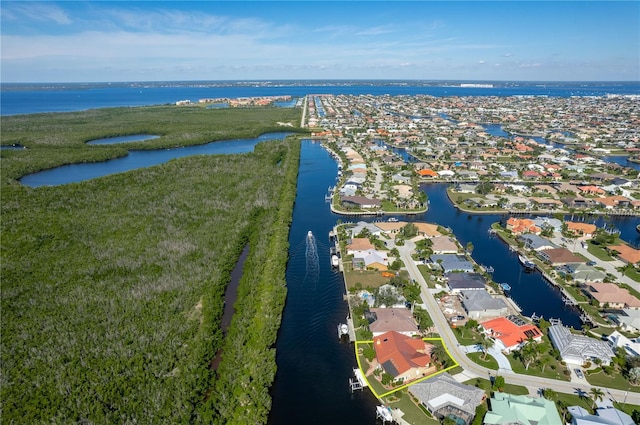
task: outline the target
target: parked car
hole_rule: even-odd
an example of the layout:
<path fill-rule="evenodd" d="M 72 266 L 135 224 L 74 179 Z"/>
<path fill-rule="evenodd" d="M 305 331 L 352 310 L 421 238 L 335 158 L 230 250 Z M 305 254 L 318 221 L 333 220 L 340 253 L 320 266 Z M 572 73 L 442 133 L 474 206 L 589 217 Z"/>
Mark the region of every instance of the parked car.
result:
<path fill-rule="evenodd" d="M 586 263 L 586 265 L 591 266 L 595 266 L 597 263 L 594 261 L 590 261 Z"/>
<path fill-rule="evenodd" d="M 582 373 L 581 369 L 577 368 L 575 370 L 576 375 L 579 379 L 583 379 L 584 377 L 583 373 Z"/>

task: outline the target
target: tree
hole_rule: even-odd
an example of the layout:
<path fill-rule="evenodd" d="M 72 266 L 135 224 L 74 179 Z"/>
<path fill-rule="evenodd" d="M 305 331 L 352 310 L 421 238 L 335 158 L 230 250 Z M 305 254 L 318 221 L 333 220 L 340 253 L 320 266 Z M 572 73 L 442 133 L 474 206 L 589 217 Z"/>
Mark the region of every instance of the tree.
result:
<path fill-rule="evenodd" d="M 486 360 L 486 356 L 488 353 L 488 349 L 492 347 L 496 343 L 492 339 L 487 337 L 483 333 L 483 336 L 479 344 L 483 352 L 483 361 Z"/>
<path fill-rule="evenodd" d="M 439 345 L 436 345 L 431 352 L 431 357 L 442 367 L 446 366 L 448 357 L 447 353 L 444 347 Z"/>
<path fill-rule="evenodd" d="M 466 251 L 469 255 L 473 252 L 474 246 L 472 242 L 470 240 L 466 245 Z"/>
<path fill-rule="evenodd" d="M 640 367 L 635 367 L 631 369 L 630 369 L 628 373 L 628 376 L 631 383 L 635 385 L 639 383 L 640 381 Z"/>
<path fill-rule="evenodd" d="M 592 406 L 595 410 L 595 406 L 596 402 L 602 400 L 604 396 L 604 392 L 600 388 L 594 387 L 592 387 L 589 392 L 593 401 L 593 405 Z"/>
<path fill-rule="evenodd" d="M 505 385 L 505 380 L 503 376 L 497 375 L 493 381 L 493 383 L 492 387 L 497 390 L 500 391 L 502 391 Z"/>
<path fill-rule="evenodd" d="M 545 399 L 556 402 L 558 395 L 556 391 L 550 388 L 544 388 L 542 391 L 542 395 Z"/>

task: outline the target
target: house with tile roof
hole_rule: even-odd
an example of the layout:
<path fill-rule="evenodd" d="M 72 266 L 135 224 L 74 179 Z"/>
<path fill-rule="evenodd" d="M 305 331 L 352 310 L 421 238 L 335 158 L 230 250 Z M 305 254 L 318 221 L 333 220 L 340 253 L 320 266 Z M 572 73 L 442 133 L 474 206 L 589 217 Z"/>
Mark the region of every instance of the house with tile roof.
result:
<path fill-rule="evenodd" d="M 371 249 L 364 251 L 358 251 L 354 252 L 354 256 L 352 260 L 352 265 L 354 269 L 360 269 L 371 268 L 376 270 L 383 271 L 388 269 L 388 260 L 386 252 Z"/>
<path fill-rule="evenodd" d="M 622 330 L 630 332 L 636 332 L 640 331 L 640 310 L 632 309 L 623 309 L 622 311 L 615 315 L 614 320 L 618 326 L 620 326 Z"/>
<path fill-rule="evenodd" d="M 414 384 L 409 387 L 409 392 L 435 417 L 440 420 L 447 417 L 451 417 L 458 421 L 458 424 L 469 425 L 474 419 L 476 412 L 476 407 L 480 405 L 484 400 L 486 395 L 482 389 L 469 385 L 458 382 L 447 373 L 442 373 Z"/>
<path fill-rule="evenodd" d="M 609 308 L 619 309 L 628 308 L 640 310 L 640 300 L 634 296 L 626 289 L 612 283 L 600 283 L 592 282 L 584 285 L 584 292 L 590 297 L 594 299 L 599 303 L 599 307 L 609 306 Z"/>
<path fill-rule="evenodd" d="M 634 265 L 640 263 L 640 249 L 635 249 L 625 244 L 621 244 L 619 245 L 615 245 L 607 246 L 607 249 L 616 253 L 618 258 L 625 262 L 625 263 Z"/>
<path fill-rule="evenodd" d="M 493 396 L 489 401 L 490 409 L 485 415 L 483 424 L 488 425 L 559 425 L 563 423 L 557 410 L 554 402 L 541 397 L 533 398 L 526 396 L 495 392 Z"/>
<path fill-rule="evenodd" d="M 564 265 L 572 263 L 586 263 L 587 261 L 582 257 L 578 256 L 569 250 L 565 248 L 555 248 L 541 251 L 537 254 L 542 260 L 546 262 L 555 267 L 556 266 Z"/>
<path fill-rule="evenodd" d="M 464 290 L 460 291 L 460 301 L 469 318 L 478 319 L 483 319 L 505 316 L 508 312 L 508 308 L 506 304 L 502 299 L 493 297 L 484 289 L 482 290 Z"/>
<path fill-rule="evenodd" d="M 405 308 L 371 308 L 369 309 L 371 317 L 375 320 L 368 327 L 375 337 L 390 331 L 394 331 L 409 337 L 418 334 L 419 330 L 416 322 L 411 312 Z"/>
<path fill-rule="evenodd" d="M 448 273 L 456 271 L 465 272 L 474 272 L 474 266 L 472 262 L 467 259 L 464 255 L 456 254 L 435 254 L 430 256 L 430 261 L 435 265 L 439 265 L 445 273 Z"/>
<path fill-rule="evenodd" d="M 436 236 L 431 239 L 432 243 L 431 248 L 434 254 L 454 254 L 458 252 L 459 248 L 455 241 L 449 236 Z"/>
<path fill-rule="evenodd" d="M 490 320 L 480 323 L 484 330 L 484 333 L 495 340 L 497 348 L 504 352 L 509 353 L 518 349 L 529 340 L 533 340 L 537 342 L 541 342 L 543 334 L 537 326 L 525 322 L 520 319 L 514 318 L 514 322 L 506 317 L 500 317 L 495 319 Z"/>
<path fill-rule="evenodd" d="M 431 362 L 431 352 L 433 345 L 425 343 L 422 339 L 409 337 L 393 331 L 390 331 L 373 338 L 373 344 L 376 354 L 376 358 L 380 366 L 384 371 L 392 376 L 395 380 L 403 382 L 410 381 L 423 377 L 429 372 L 429 366 Z"/>
<path fill-rule="evenodd" d="M 549 337 L 554 347 L 559 351 L 563 361 L 576 365 L 581 365 L 599 358 L 604 365 L 609 365 L 615 355 L 610 347 L 606 342 L 582 335 L 572 334 L 569 329 L 560 324 L 550 326 L 548 331 Z"/>
<path fill-rule="evenodd" d="M 359 251 L 363 251 L 375 249 L 375 247 L 368 238 L 352 238 L 350 242 L 347 243 L 346 247 L 348 255 L 351 255 Z"/>
<path fill-rule="evenodd" d="M 513 234 L 517 235 L 527 233 L 540 234 L 541 230 L 531 219 L 511 217 L 507 220 L 506 229 L 511 231 Z"/>
<path fill-rule="evenodd" d="M 594 224 L 581 222 L 575 222 L 567 221 L 567 232 L 571 233 L 576 236 L 580 237 L 582 239 L 586 239 L 591 238 L 597 229 L 597 228 Z"/>

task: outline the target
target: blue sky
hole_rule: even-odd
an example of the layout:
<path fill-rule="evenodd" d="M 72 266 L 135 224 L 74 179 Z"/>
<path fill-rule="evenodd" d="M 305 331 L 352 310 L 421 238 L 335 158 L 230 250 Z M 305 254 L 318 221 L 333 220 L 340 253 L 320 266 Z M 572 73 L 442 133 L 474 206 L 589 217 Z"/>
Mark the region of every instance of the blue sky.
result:
<path fill-rule="evenodd" d="M 88 82 L 117 81 L 327 79 L 368 79 L 590 81 L 640 80 L 640 1 L 535 1 L 444 1 L 387 2 L 383 1 L 322 2 L 306 1 L 281 2 L 275 1 L 136 2 L 126 1 L 95 2 L 1 1 L 1 82 Z"/>

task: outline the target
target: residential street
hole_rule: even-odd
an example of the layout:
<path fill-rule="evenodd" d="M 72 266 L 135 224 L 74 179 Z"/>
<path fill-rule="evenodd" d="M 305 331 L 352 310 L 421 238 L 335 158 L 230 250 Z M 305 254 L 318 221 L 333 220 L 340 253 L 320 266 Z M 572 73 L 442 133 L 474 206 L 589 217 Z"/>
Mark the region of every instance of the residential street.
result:
<path fill-rule="evenodd" d="M 455 336 L 444 315 L 438 306 L 436 300 L 430 292 L 425 280 L 411 257 L 411 253 L 416 245 L 411 241 L 405 241 L 405 246 L 396 246 L 411 278 L 420 284 L 422 291 L 422 299 L 433 321 L 434 325 L 454 359 L 465 369 L 465 374 L 468 378 L 479 377 L 488 378 L 496 375 L 496 371 L 485 368 L 471 361 L 466 355 L 464 347 L 460 347 Z M 558 392 L 576 394 L 580 392 L 587 394 L 591 387 L 586 380 L 573 379 L 580 382 L 569 382 L 505 372 L 501 374 L 507 383 L 528 387 L 530 395 L 538 395 L 540 389 L 551 388 Z M 640 405 L 640 394 L 622 390 L 602 388 L 604 392 L 619 402 L 624 402 Z"/>

